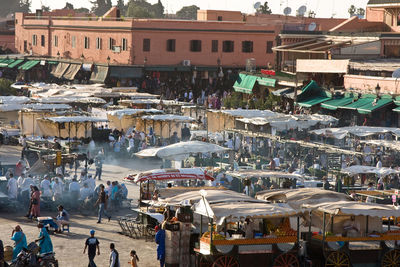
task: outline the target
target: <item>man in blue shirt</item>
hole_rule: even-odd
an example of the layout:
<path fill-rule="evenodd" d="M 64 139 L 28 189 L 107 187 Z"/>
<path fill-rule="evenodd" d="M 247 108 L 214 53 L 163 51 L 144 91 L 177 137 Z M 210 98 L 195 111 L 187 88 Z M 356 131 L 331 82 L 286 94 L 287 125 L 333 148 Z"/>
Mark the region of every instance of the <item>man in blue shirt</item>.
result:
<path fill-rule="evenodd" d="M 94 259 L 96 255 L 96 248 L 97 250 L 97 255 L 100 255 L 99 242 L 97 238 L 95 236 L 94 238 L 95 230 L 91 229 L 93 230 L 90 230 L 90 237 L 86 240 L 84 249 L 83 254 L 85 254 L 87 247 L 88 249 L 89 264 L 88 267 L 96 267 L 96 265 L 94 261 Z"/>
<path fill-rule="evenodd" d="M 160 267 L 164 267 L 165 261 L 165 227 L 162 227 L 162 229 L 159 229 L 159 226 L 156 226 L 155 231 L 156 231 L 155 240 L 156 244 L 157 242 L 157 260 L 161 261 L 160 262 Z"/>

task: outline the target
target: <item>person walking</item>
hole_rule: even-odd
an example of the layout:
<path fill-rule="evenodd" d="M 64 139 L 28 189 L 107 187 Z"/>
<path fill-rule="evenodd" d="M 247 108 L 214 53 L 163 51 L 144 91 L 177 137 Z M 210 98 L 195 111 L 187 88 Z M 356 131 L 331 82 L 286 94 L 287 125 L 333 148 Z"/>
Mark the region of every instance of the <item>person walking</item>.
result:
<path fill-rule="evenodd" d="M 105 216 L 108 217 L 109 222 L 111 218 L 112 217 L 108 215 L 106 211 L 106 208 L 108 197 L 104 189 L 104 185 L 101 184 L 100 187 L 100 192 L 98 196 L 98 198 L 95 204 L 99 206 L 98 215 L 98 219 L 97 223 L 101 223 L 102 214 L 104 213 Z"/>
<path fill-rule="evenodd" d="M 31 197 L 31 205 L 30 218 L 36 217 L 34 218 L 40 217 L 40 191 L 37 186 L 33 186 L 33 191 Z"/>
<path fill-rule="evenodd" d="M 163 224 L 161 229 L 159 229 L 159 226 L 156 226 L 155 229 L 156 233 L 155 237 L 155 241 L 157 245 L 157 260 L 161 261 L 160 262 L 160 267 L 164 267 L 165 261 L 165 224 Z"/>
<path fill-rule="evenodd" d="M 115 247 L 114 243 L 110 243 L 110 251 L 111 249 L 110 256 L 110 267 L 120 267 L 119 254 Z"/>
<path fill-rule="evenodd" d="M 85 254 L 87 247 L 88 249 L 88 254 L 89 262 L 88 267 L 97 267 L 94 261 L 94 259 L 96 255 L 96 248 L 97 250 L 97 255 L 100 255 L 99 241 L 98 240 L 94 235 L 95 235 L 95 230 L 91 229 L 93 230 L 90 230 L 90 237 L 86 240 L 84 249 L 83 254 Z"/>
<path fill-rule="evenodd" d="M 131 258 L 131 259 L 129 263 L 131 267 L 138 267 L 137 261 L 138 263 L 139 261 L 139 259 L 137 255 L 135 250 L 131 250 L 130 254 Z"/>

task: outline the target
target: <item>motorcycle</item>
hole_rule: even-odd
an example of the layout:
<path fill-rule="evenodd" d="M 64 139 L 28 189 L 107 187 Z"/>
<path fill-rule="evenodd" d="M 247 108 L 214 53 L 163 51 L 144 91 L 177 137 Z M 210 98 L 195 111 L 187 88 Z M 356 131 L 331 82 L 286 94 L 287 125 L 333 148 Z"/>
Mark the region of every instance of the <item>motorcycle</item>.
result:
<path fill-rule="evenodd" d="M 33 242 L 29 244 L 27 248 L 23 248 L 19 254 L 18 255 L 16 260 L 12 262 L 9 266 L 12 267 L 58 267 L 58 261 L 55 257 L 55 253 L 53 252 L 52 252 L 44 254 L 39 254 L 40 248 L 35 242 Z"/>

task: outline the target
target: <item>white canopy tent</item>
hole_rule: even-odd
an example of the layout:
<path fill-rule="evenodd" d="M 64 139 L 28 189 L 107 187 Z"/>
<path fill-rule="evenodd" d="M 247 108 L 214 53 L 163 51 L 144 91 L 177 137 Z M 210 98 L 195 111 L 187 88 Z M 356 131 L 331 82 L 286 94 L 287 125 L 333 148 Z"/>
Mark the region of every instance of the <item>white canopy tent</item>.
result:
<path fill-rule="evenodd" d="M 400 128 L 379 127 L 359 126 L 351 126 L 353 127 L 332 128 L 328 128 L 310 131 L 310 133 L 312 133 L 318 135 L 323 135 L 327 137 L 332 137 L 338 139 L 342 139 L 348 135 L 349 134 L 350 134 L 361 137 L 365 137 L 377 134 L 391 133 L 397 136 L 400 136 Z"/>
<path fill-rule="evenodd" d="M 399 171 L 389 168 L 384 167 L 380 168 L 375 167 L 371 166 L 355 165 L 348 167 L 341 170 L 342 173 L 346 173 L 350 175 L 354 175 L 358 174 L 365 173 L 375 174 L 381 176 L 386 176 L 392 174 L 400 173 L 400 171 Z"/>
<path fill-rule="evenodd" d="M 230 149 L 225 148 L 218 145 L 205 142 L 195 141 L 188 141 L 186 142 L 181 142 L 163 147 L 146 149 L 139 152 L 134 155 L 141 157 L 158 157 L 163 159 L 176 160 L 183 160 L 187 158 L 192 154 L 203 153 L 217 153 L 227 151 Z"/>

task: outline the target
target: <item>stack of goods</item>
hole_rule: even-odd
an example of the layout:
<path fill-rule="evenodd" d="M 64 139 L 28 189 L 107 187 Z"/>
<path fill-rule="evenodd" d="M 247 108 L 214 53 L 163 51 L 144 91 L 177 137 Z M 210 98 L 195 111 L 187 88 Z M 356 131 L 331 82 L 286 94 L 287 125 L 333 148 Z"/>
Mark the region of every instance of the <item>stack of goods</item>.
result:
<path fill-rule="evenodd" d="M 180 267 L 186 267 L 190 266 L 190 245 L 191 227 L 192 227 L 191 223 L 187 223 L 181 222 L 180 225 L 180 248 L 179 259 Z"/>
<path fill-rule="evenodd" d="M 179 249 L 180 241 L 180 232 L 178 227 L 178 231 L 176 231 L 166 230 L 165 245 L 165 263 L 169 266 L 179 266 L 179 254 L 177 250 Z"/>

